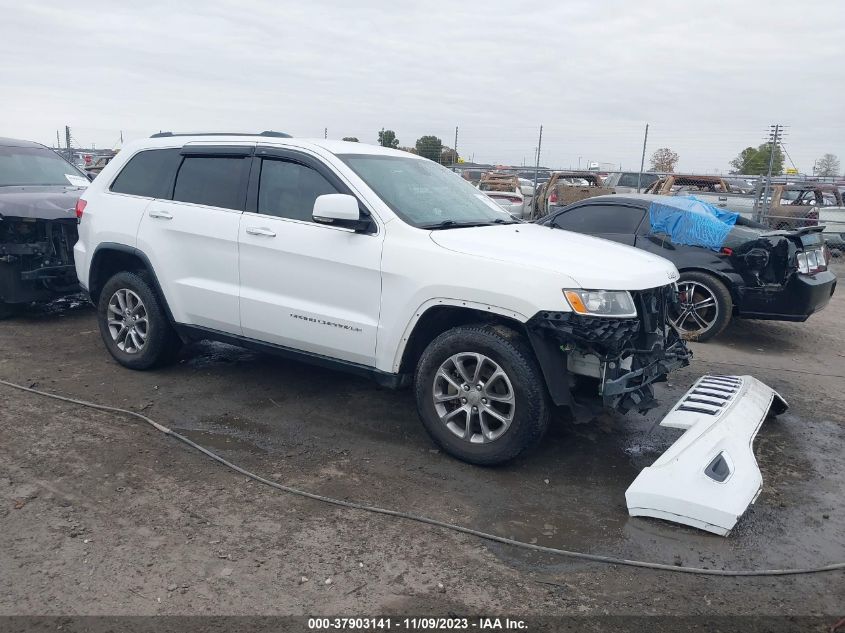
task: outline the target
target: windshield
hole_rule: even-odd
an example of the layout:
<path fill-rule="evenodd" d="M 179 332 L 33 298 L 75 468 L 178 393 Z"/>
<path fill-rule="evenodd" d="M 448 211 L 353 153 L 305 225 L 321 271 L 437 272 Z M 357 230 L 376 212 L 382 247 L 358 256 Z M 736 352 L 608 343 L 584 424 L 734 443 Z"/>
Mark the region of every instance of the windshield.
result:
<path fill-rule="evenodd" d="M 25 186 L 40 185 L 87 186 L 89 182 L 85 174 L 50 150 L 46 148 L 36 147 L 12 147 L 0 146 L 0 186 Z"/>
<path fill-rule="evenodd" d="M 429 160 L 379 155 L 339 155 L 341 159 L 405 222 L 419 228 L 445 228 L 471 225 L 518 222 L 515 218 L 462 178 L 445 168 Z"/>

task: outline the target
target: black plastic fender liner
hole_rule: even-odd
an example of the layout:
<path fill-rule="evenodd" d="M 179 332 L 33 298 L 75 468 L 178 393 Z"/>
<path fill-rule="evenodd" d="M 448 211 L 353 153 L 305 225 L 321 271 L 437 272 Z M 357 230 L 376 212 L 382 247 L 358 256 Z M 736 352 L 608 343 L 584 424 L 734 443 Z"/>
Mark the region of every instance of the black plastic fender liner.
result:
<path fill-rule="evenodd" d="M 566 355 L 561 349 L 560 341 L 547 334 L 539 327 L 532 327 L 529 320 L 526 329 L 528 338 L 542 371 L 550 397 L 556 406 L 571 406 L 572 400 L 569 383 L 569 377 Z"/>

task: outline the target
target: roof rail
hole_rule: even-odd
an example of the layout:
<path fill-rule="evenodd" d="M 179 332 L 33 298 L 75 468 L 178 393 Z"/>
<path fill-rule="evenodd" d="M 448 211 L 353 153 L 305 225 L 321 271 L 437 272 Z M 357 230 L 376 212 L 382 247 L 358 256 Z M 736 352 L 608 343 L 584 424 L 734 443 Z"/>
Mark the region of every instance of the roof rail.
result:
<path fill-rule="evenodd" d="M 256 136 L 282 138 L 292 138 L 291 134 L 275 131 L 263 131 L 259 133 L 216 132 L 175 133 L 169 131 L 152 134 L 150 138 L 159 138 L 181 136 Z"/>

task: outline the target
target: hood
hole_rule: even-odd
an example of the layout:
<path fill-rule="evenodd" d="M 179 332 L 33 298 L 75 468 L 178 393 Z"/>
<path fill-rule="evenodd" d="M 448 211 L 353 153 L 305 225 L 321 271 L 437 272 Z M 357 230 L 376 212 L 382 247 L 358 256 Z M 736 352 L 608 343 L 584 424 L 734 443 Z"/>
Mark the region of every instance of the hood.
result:
<path fill-rule="evenodd" d="M 0 217 L 18 217 L 50 220 L 75 218 L 75 208 L 76 202 L 85 190 L 85 187 L 45 186 L 6 186 L 0 188 Z"/>
<path fill-rule="evenodd" d="M 638 249 L 606 240 L 534 224 L 514 224 L 440 230 L 431 231 L 431 238 L 438 246 L 454 251 L 490 260 L 558 272 L 569 277 L 584 289 L 637 290 L 663 286 L 677 280 L 679 275 L 674 265 L 667 260 Z"/>

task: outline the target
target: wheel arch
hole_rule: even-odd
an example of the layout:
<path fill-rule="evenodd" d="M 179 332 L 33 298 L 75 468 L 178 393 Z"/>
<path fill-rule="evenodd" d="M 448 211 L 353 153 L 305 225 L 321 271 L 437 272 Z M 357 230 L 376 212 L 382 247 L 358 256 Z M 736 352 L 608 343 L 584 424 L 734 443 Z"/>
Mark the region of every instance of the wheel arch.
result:
<path fill-rule="evenodd" d="M 145 272 L 149 277 L 150 282 L 158 296 L 162 304 L 168 319 L 171 324 L 175 323 L 174 319 L 152 264 L 147 256 L 141 251 L 136 248 L 117 243 L 103 243 L 98 245 L 92 257 L 89 272 L 89 286 L 88 290 L 92 303 L 97 305 L 102 290 L 107 281 L 115 274 L 122 271 L 139 272 Z"/>
<path fill-rule="evenodd" d="M 436 299 L 425 303 L 416 310 L 401 339 L 394 360 L 393 371 L 402 374 L 412 374 L 423 351 L 434 338 L 451 328 L 472 323 L 496 323 L 512 328 L 523 334 L 527 334 L 525 326 L 525 318 L 517 312 L 494 306 L 464 301 L 452 301 L 445 299 Z"/>
<path fill-rule="evenodd" d="M 741 276 L 737 273 L 730 273 L 725 271 L 721 271 L 706 267 L 694 265 L 678 268 L 680 275 L 689 272 L 693 272 L 706 274 L 716 278 L 724 284 L 730 293 L 733 304 L 733 312 L 736 313 L 737 305 L 741 300 L 742 295 L 738 287 L 744 283 Z"/>

